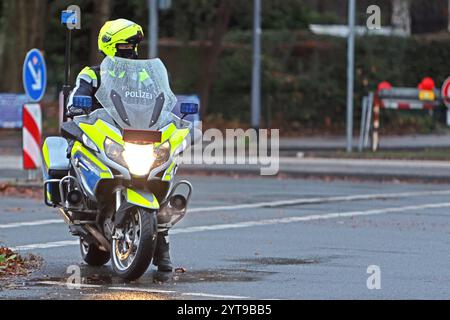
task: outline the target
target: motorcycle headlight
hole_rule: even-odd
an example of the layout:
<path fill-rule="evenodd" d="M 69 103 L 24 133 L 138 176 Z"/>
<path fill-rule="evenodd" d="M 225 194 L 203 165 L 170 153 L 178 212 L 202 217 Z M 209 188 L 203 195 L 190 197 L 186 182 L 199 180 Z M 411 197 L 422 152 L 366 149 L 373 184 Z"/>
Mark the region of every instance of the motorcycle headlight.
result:
<path fill-rule="evenodd" d="M 82 137 L 83 144 L 87 147 L 96 152 L 98 152 L 98 149 L 94 142 L 85 134 L 83 134 Z"/>
<path fill-rule="evenodd" d="M 170 157 L 170 152 L 171 148 L 170 143 L 166 141 L 155 149 L 154 153 L 155 155 L 155 160 L 153 166 L 155 169 L 168 161 Z"/>
<path fill-rule="evenodd" d="M 105 154 L 106 154 L 108 158 L 124 167 L 127 167 L 127 163 L 125 162 L 124 155 L 124 147 L 118 143 L 114 141 L 109 138 L 106 138 L 104 144 Z"/>
<path fill-rule="evenodd" d="M 131 174 L 138 176 L 143 176 L 148 175 L 151 168 L 155 160 L 154 149 L 153 144 L 137 144 L 125 142 L 124 150 L 123 155 L 125 161 Z"/>

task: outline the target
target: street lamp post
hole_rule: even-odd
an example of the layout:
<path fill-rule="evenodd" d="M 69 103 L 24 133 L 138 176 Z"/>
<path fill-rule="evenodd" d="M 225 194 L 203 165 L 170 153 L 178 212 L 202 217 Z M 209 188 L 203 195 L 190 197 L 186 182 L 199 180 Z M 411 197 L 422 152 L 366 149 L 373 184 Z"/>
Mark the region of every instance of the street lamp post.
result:
<path fill-rule="evenodd" d="M 347 153 L 352 151 L 353 125 L 353 102 L 354 80 L 354 44 L 355 22 L 355 0 L 349 0 L 348 23 L 348 50 L 347 54 L 348 58 L 347 67 Z"/>
<path fill-rule="evenodd" d="M 252 86 L 251 113 L 251 124 L 254 129 L 259 129 L 260 125 L 261 101 L 261 0 L 254 0 L 254 12 L 253 35 L 253 63 Z"/>
<path fill-rule="evenodd" d="M 148 52 L 149 58 L 156 58 L 158 55 L 158 50 L 157 46 L 158 42 L 158 22 L 159 24 L 158 17 L 158 0 L 148 0 L 149 12 L 149 45 Z"/>

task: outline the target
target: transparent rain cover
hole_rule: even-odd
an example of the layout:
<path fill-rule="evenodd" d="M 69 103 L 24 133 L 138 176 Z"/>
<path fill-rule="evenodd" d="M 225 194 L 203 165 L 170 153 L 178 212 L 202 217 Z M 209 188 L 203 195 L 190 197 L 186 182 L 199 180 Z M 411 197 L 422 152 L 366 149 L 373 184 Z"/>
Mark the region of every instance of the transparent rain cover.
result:
<path fill-rule="evenodd" d="M 143 130 L 158 130 L 170 122 L 179 119 L 171 112 L 176 103 L 176 98 L 170 88 L 166 68 L 160 59 L 142 60 L 133 60 L 114 57 L 115 58 L 107 57 L 102 62 L 100 71 L 101 75 L 101 84 L 95 95 L 97 99 L 115 121 L 123 128 L 129 128 Z M 183 126 L 189 125 L 183 121 Z"/>

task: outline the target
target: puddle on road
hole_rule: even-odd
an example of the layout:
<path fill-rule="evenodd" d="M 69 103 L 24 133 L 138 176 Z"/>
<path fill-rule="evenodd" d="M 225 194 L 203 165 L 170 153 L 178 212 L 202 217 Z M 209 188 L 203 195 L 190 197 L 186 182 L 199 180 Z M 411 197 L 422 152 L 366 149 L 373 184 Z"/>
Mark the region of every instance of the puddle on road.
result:
<path fill-rule="evenodd" d="M 112 269 L 107 266 L 96 268 L 83 265 L 80 272 L 83 276 L 82 284 L 103 286 L 116 285 L 131 285 L 137 287 L 148 287 L 157 284 L 195 283 L 206 282 L 245 282 L 258 281 L 277 272 L 260 270 L 255 270 L 251 268 L 223 268 L 211 269 L 189 270 L 185 272 L 162 273 L 155 270 L 149 272 L 137 281 L 124 281 L 113 273 Z M 273 265 L 277 266 L 312 265 L 322 263 L 332 258 L 330 257 L 290 258 L 276 257 L 251 257 L 253 258 L 230 259 L 230 261 L 253 266 L 266 266 Z M 42 286 L 41 282 L 52 282 L 65 283 L 68 277 L 64 276 L 62 277 L 48 277 L 37 279 L 32 279 L 28 284 Z"/>
<path fill-rule="evenodd" d="M 241 269 L 212 269 L 210 270 L 196 270 L 174 276 L 174 281 L 177 282 L 191 283 L 200 282 L 244 282 L 259 281 L 264 277 L 275 273 L 276 272 L 271 272 L 255 270 Z"/>
<path fill-rule="evenodd" d="M 321 258 L 308 258 L 304 259 L 296 258 L 291 258 L 269 257 L 258 257 L 257 258 L 253 258 L 233 259 L 228 261 L 230 261 L 248 264 L 255 265 L 301 265 L 318 264 L 323 262 L 327 259 Z"/>
<path fill-rule="evenodd" d="M 154 270 L 146 274 L 137 281 L 125 281 L 114 274 L 110 268 L 106 267 L 102 267 L 100 273 L 98 268 L 83 266 L 81 272 L 83 276 L 82 284 L 89 285 L 109 286 L 112 285 L 130 285 L 139 288 L 147 288 L 159 284 L 193 283 L 208 282 L 243 282 L 258 281 L 265 277 L 275 273 L 266 271 L 254 270 L 241 268 L 229 269 L 224 268 L 218 269 L 192 270 L 188 270 L 183 273 L 165 273 Z M 26 285 L 35 286 L 49 286 L 41 282 L 46 282 L 65 283 L 68 277 L 44 277 L 32 279 Z"/>
<path fill-rule="evenodd" d="M 217 268 L 194 270 L 186 270 L 186 272 L 182 272 L 164 273 L 153 270 L 147 273 L 137 281 L 124 281 L 115 274 L 109 266 L 97 267 L 92 267 L 85 265 L 81 265 L 82 284 L 89 285 L 95 285 L 103 287 L 116 286 L 130 286 L 138 288 L 150 288 L 159 285 L 171 285 L 179 283 L 202 283 L 225 282 L 245 282 L 262 281 L 266 277 L 270 276 L 279 272 L 263 270 L 258 270 L 262 266 L 287 266 L 310 265 L 319 264 L 330 260 L 333 257 L 308 257 L 304 258 L 282 257 L 248 257 L 250 258 L 233 259 L 227 260 L 240 264 L 238 266 L 227 268 Z M 69 275 L 64 274 L 59 277 L 51 277 L 47 276 L 31 279 L 27 281 L 26 286 L 34 286 L 47 287 L 53 285 L 42 283 L 44 282 L 65 284 Z M 108 296 L 100 295 L 96 298 L 103 299 L 114 299 L 114 296 Z M 154 297 L 158 299 L 161 297 Z"/>

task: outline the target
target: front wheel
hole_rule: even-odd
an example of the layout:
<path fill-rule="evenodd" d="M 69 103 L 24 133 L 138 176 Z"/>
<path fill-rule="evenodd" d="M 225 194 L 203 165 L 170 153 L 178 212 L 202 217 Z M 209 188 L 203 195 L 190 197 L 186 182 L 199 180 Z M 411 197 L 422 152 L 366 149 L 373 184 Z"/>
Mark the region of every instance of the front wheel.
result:
<path fill-rule="evenodd" d="M 157 233 L 157 224 L 156 213 L 153 211 L 148 211 L 142 208 L 135 207 L 131 209 L 127 215 L 123 228 L 116 235 L 112 240 L 111 253 L 111 260 L 114 271 L 122 278 L 128 280 L 134 280 L 143 275 L 149 266 L 153 257 L 156 245 Z"/>

